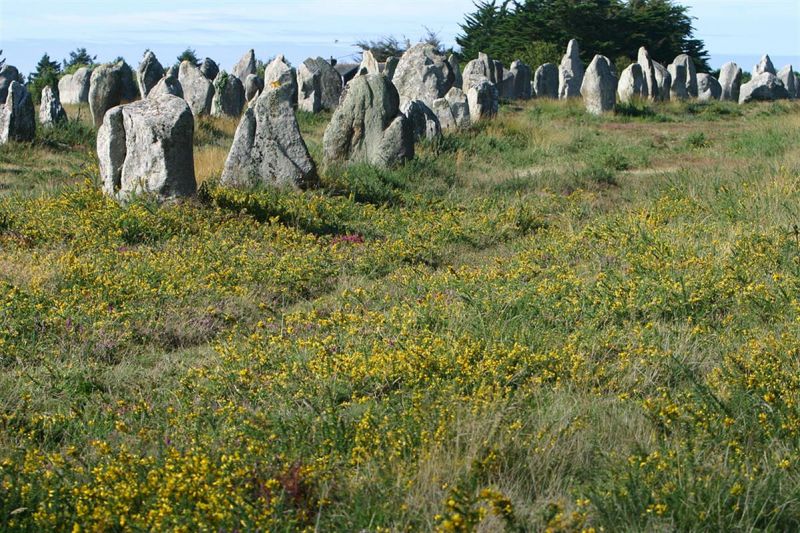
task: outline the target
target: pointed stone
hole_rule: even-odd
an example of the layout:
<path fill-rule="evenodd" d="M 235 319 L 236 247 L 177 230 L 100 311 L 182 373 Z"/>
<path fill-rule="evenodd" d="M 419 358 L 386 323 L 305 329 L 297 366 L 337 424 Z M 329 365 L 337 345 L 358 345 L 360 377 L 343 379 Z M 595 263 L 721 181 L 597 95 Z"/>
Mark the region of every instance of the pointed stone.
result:
<path fill-rule="evenodd" d="M 180 65 L 178 78 L 184 94 L 184 98 L 188 103 L 191 110 L 195 117 L 210 114 L 214 95 L 214 89 L 213 85 L 191 61 L 183 61 Z"/>
<path fill-rule="evenodd" d="M 249 75 L 256 74 L 257 68 L 255 54 L 253 49 L 250 49 L 235 65 L 232 70 L 232 74 L 237 77 L 242 81 L 245 81 Z"/>
<path fill-rule="evenodd" d="M 566 54 L 562 58 L 559 68 L 559 99 L 566 99 L 580 96 L 580 90 L 585 72 L 583 64 L 580 57 L 580 50 L 577 40 L 573 39 L 569 41 Z"/>
<path fill-rule="evenodd" d="M 738 102 L 740 93 L 741 82 L 743 73 L 741 68 L 737 64 L 732 62 L 728 62 L 721 67 L 719 82 L 721 87 L 721 95 L 720 99 L 723 101 L 729 101 Z"/>
<path fill-rule="evenodd" d="M 57 90 L 53 90 L 52 86 L 47 86 L 42 90 L 41 101 L 39 111 L 39 121 L 42 126 L 47 127 L 52 127 L 59 123 L 63 122 L 67 120 L 67 115 L 61 104 Z"/>
<path fill-rule="evenodd" d="M 152 51 L 148 51 L 145 55 L 137 70 L 138 78 L 139 92 L 142 98 L 146 98 L 152 89 L 164 76 L 164 71 L 163 67 L 155 55 Z"/>
<path fill-rule="evenodd" d="M 604 56 L 600 55 L 596 55 L 585 72 L 580 90 L 586 108 L 589 113 L 597 115 L 604 113 L 613 111 L 616 103 L 617 80 L 610 67 L 610 61 Z"/>

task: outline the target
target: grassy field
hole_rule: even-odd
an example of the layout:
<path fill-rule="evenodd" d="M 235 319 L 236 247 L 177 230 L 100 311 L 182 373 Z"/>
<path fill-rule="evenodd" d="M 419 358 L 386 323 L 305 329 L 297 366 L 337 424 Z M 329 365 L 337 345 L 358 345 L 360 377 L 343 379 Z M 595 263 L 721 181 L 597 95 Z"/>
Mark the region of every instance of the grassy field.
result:
<path fill-rule="evenodd" d="M 499 118 L 419 147 L 417 160 L 390 172 L 361 167 L 321 169 L 322 187 L 311 192 L 227 190 L 216 184 L 236 123 L 205 119 L 196 124 L 196 167 L 202 186 L 197 199 L 166 206 L 143 197 L 122 208 L 98 193 L 92 129 L 79 121 L 39 136 L 34 144 L 0 148 L 0 529 L 38 530 L 511 531 L 788 531 L 800 525 L 800 104 L 635 105 L 602 119 L 585 114 L 579 103 L 537 102 L 502 107 Z M 312 155 L 320 162 L 322 135 L 329 115 L 299 117 Z"/>

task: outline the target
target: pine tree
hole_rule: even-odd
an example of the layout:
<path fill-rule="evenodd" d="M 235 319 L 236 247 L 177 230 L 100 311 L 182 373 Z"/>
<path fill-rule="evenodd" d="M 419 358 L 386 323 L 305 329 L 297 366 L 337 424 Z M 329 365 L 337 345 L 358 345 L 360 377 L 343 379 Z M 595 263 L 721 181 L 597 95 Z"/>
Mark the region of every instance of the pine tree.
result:
<path fill-rule="evenodd" d="M 58 61 L 52 61 L 46 52 L 39 61 L 34 72 L 29 75 L 28 79 L 30 91 L 35 103 L 38 104 L 40 100 L 42 91 L 45 87 L 50 86 L 57 89 L 58 80 L 61 72 L 61 68 Z"/>
<path fill-rule="evenodd" d="M 88 53 L 87 49 L 81 47 L 69 53 L 69 58 L 63 60 L 62 62 L 64 75 L 73 73 L 79 69 L 85 67 L 94 67 L 97 56 L 93 56 Z"/>
<path fill-rule="evenodd" d="M 183 61 L 188 61 L 199 68 L 201 62 L 197 56 L 195 50 L 191 48 L 186 48 L 177 58 L 176 67 L 179 67 Z"/>

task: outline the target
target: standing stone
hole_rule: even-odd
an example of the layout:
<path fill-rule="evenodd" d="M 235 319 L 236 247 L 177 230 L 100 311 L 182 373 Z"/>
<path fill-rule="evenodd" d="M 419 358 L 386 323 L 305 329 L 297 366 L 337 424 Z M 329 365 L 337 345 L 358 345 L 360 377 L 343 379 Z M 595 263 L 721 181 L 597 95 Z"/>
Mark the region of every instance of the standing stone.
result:
<path fill-rule="evenodd" d="M 66 75 L 62 77 L 58 84 L 59 93 L 62 103 L 69 104 L 80 104 L 89 102 L 90 83 L 92 71 L 88 67 L 83 67 L 71 74 Z"/>
<path fill-rule="evenodd" d="M 120 61 L 116 65 L 120 73 L 120 79 L 122 91 L 122 102 L 125 103 L 132 102 L 139 99 L 140 97 L 139 89 L 136 84 L 132 68 L 124 61 Z"/>
<path fill-rule="evenodd" d="M 530 66 L 516 59 L 511 65 L 509 70 L 512 74 L 514 78 L 514 86 L 513 93 L 515 99 L 521 99 L 526 100 L 532 98 L 531 90 L 532 72 Z"/>
<path fill-rule="evenodd" d="M 650 57 L 649 53 L 645 47 L 640 47 L 638 54 L 637 61 L 642 70 L 643 80 L 643 85 L 642 96 L 654 101 L 659 99 L 659 88 L 656 79 L 656 70 L 653 62 Z M 621 79 L 619 83 L 623 83 Z"/>
<path fill-rule="evenodd" d="M 264 80 L 264 86 L 267 88 L 276 88 L 282 86 L 288 86 L 290 89 L 290 103 L 296 108 L 298 95 L 297 80 L 296 70 L 288 65 L 283 54 L 279 54 L 265 69 Z"/>
<path fill-rule="evenodd" d="M 448 58 L 448 63 L 449 63 L 454 74 L 454 78 L 453 87 L 463 88 L 463 79 L 458 59 L 453 53 Z"/>
<path fill-rule="evenodd" d="M 59 123 L 67 120 L 67 115 L 61 104 L 57 90 L 53 90 L 52 86 L 46 86 L 42 92 L 39 113 L 39 121 L 42 126 L 47 127 L 52 127 Z"/>
<path fill-rule="evenodd" d="M 699 101 L 704 102 L 719 101 L 722 93 L 722 88 L 718 81 L 709 74 L 701 73 L 697 74 L 698 88 L 698 97 Z"/>
<path fill-rule="evenodd" d="M 457 128 L 453 113 L 447 98 L 441 98 L 434 101 L 432 110 L 436 115 L 442 130 L 449 130 Z"/>
<path fill-rule="evenodd" d="M 437 116 L 425 103 L 420 100 L 413 100 L 405 103 L 400 107 L 400 112 L 404 115 L 411 125 L 415 141 L 418 141 L 423 139 L 434 140 L 442 136 L 442 126 Z"/>
<path fill-rule="evenodd" d="M 174 65 L 166 69 L 165 73 L 165 77 L 175 77 L 177 80 L 179 73 L 179 68 L 178 68 Z M 214 80 L 209 80 L 212 81 Z"/>
<path fill-rule="evenodd" d="M 390 57 L 386 59 L 383 73 L 389 80 L 393 80 L 393 78 L 399 63 L 399 58 L 395 57 Z"/>
<path fill-rule="evenodd" d="M 259 95 L 264 89 L 264 81 L 259 77 L 255 74 L 250 74 L 245 81 L 245 98 L 247 102 L 251 101 Z"/>
<path fill-rule="evenodd" d="M 646 97 L 647 93 L 645 78 L 643 74 L 643 69 L 639 63 L 631 63 L 622 73 L 620 77 L 617 90 L 617 94 L 621 103 L 631 103 L 634 99 Z"/>
<path fill-rule="evenodd" d="M 230 75 L 223 70 L 217 76 L 213 83 L 214 89 L 211 110 L 211 116 L 219 116 L 240 117 L 246 101 L 244 87 L 241 81 L 236 76 Z"/>
<path fill-rule="evenodd" d="M 534 78 L 533 85 L 536 98 L 546 98 L 557 99 L 559 88 L 559 69 L 555 64 L 547 63 L 537 68 Z"/>
<path fill-rule="evenodd" d="M 184 98 L 184 95 L 182 87 L 178 79 L 172 75 L 167 75 L 158 82 L 150 91 L 147 98 L 152 98 L 164 95 L 172 95 L 180 98 Z"/>
<path fill-rule="evenodd" d="M 213 82 L 216 78 L 220 71 L 219 67 L 211 58 L 205 57 L 200 67 L 200 71 L 208 80 Z M 245 81 L 240 79 L 243 83 Z"/>
<path fill-rule="evenodd" d="M 742 77 L 742 69 L 736 63 L 728 62 L 721 67 L 719 82 L 721 87 L 721 100 L 737 102 L 739 101 L 740 90 Z"/>
<path fill-rule="evenodd" d="M 515 86 L 515 81 L 514 76 L 510 71 L 505 71 L 503 75 L 504 77 L 502 81 L 498 87 L 500 94 L 502 100 L 510 101 L 516 99 L 514 94 Z"/>
<path fill-rule="evenodd" d="M 183 90 L 184 98 L 188 103 L 190 108 L 195 116 L 210 115 L 214 94 L 214 88 L 212 83 L 203 76 L 198 67 L 189 61 L 184 61 L 180 64 L 179 71 L 179 81 Z"/>
<path fill-rule="evenodd" d="M 314 63 L 307 61 L 300 65 L 297 71 L 298 99 L 298 109 L 312 113 L 317 113 L 322 109 L 321 96 L 322 91 L 321 84 L 321 74 Z"/>
<path fill-rule="evenodd" d="M 759 75 L 764 73 L 768 73 L 776 75 L 776 70 L 769 56 L 770 55 L 765 54 L 761 59 L 759 63 L 754 66 L 752 75 L 755 77 Z"/>
<path fill-rule="evenodd" d="M 479 53 L 478 58 L 467 63 L 462 74 L 463 81 L 462 90 L 466 93 L 474 86 L 479 84 L 486 80 L 495 83 L 491 80 L 495 79 L 495 65 L 493 60 L 483 53 Z"/>
<path fill-rule="evenodd" d="M 685 54 L 681 54 L 674 59 L 673 64 L 679 64 L 685 66 L 685 86 L 687 97 L 697 98 L 698 94 L 697 76 L 695 64 L 691 57 Z"/>
<path fill-rule="evenodd" d="M 780 70 L 777 75 L 778 79 L 782 82 L 788 93 L 790 99 L 794 99 L 798 98 L 798 90 L 795 73 L 791 64 L 787 66 Z"/>
<path fill-rule="evenodd" d="M 321 94 L 321 105 L 324 110 L 333 110 L 338 106 L 343 86 L 343 81 L 341 76 L 331 64 L 320 56 L 315 59 L 308 58 L 305 63 L 310 70 L 316 70 L 320 72 Z"/>
<path fill-rule="evenodd" d="M 139 92 L 142 98 L 146 98 L 151 90 L 164 76 L 164 70 L 160 62 L 152 51 L 147 51 L 137 70 L 138 78 Z"/>
<path fill-rule="evenodd" d="M 610 67 L 610 61 L 605 57 L 601 55 L 596 55 L 591 62 L 584 75 L 580 90 L 586 108 L 589 113 L 597 115 L 614 110 L 616 102 L 617 80 Z"/>
<path fill-rule="evenodd" d="M 435 100 L 445 96 L 452 86 L 455 80 L 455 73 L 444 55 L 440 54 L 434 46 L 420 42 L 406 51 L 400 59 L 392 80 L 398 92 L 402 104 L 412 100 L 421 100 L 430 108 Z"/>
<path fill-rule="evenodd" d="M 12 82 L 19 81 L 19 73 L 16 67 L 9 65 L 4 65 L 0 70 L 0 105 L 5 102 L 8 95 L 8 92 Z"/>
<path fill-rule="evenodd" d="M 473 122 L 483 119 L 492 118 L 496 116 L 499 110 L 499 93 L 496 85 L 487 80 L 485 80 L 471 87 L 467 93 L 467 98 L 469 106 L 470 119 Z"/>
<path fill-rule="evenodd" d="M 13 79 L 8 87 L 6 100 L 4 105 L 0 105 L 0 145 L 13 141 L 24 142 L 33 140 L 35 135 L 35 114 L 33 101 L 30 94 L 25 86 Z"/>
<path fill-rule="evenodd" d="M 359 66 L 358 75 L 375 74 L 380 74 L 380 69 L 379 64 L 370 50 L 365 50 L 362 54 L 362 60 Z"/>
<path fill-rule="evenodd" d="M 580 50 L 577 40 L 573 39 L 569 41 L 566 54 L 562 58 L 559 69 L 559 99 L 566 99 L 581 96 L 580 91 L 584 75 L 584 68 L 580 56 Z"/>
<path fill-rule="evenodd" d="M 658 92 L 658 101 L 669 101 L 671 96 L 672 77 L 668 69 L 659 63 L 654 61 L 653 64 L 655 71 L 655 79 Z"/>
<path fill-rule="evenodd" d="M 222 184 L 247 187 L 260 184 L 272 186 L 287 186 L 297 188 L 304 188 L 315 184 L 318 179 L 316 168 L 300 132 L 290 100 L 291 88 L 288 84 L 277 87 L 266 87 L 265 91 L 246 110 L 236 131 L 231 149 L 226 161 L 221 180 Z"/>
<path fill-rule="evenodd" d="M 470 125 L 470 120 L 469 103 L 467 97 L 459 87 L 452 87 L 445 97 L 435 101 L 433 110 L 436 114 L 439 120 L 442 129 L 464 128 Z"/>
<path fill-rule="evenodd" d="M 400 97 L 392 82 L 380 75 L 367 75 L 356 78 L 348 85 L 324 135 L 323 146 L 325 160 L 330 163 L 336 162 L 365 163 L 380 167 L 389 167 L 412 158 L 414 154 L 414 137 L 411 125 L 399 111 Z"/>
<path fill-rule="evenodd" d="M 166 198 L 193 195 L 197 188 L 194 170 L 193 147 L 194 118 L 186 101 L 168 94 L 130 104 L 115 107 L 106 114 L 97 136 L 97 149 L 104 192 L 108 195 L 123 200 L 134 194 L 153 193 Z"/>
<path fill-rule="evenodd" d="M 257 68 L 254 50 L 252 49 L 246 53 L 232 69 L 232 74 L 237 77 L 242 81 L 246 80 L 248 76 L 257 72 Z"/>
<path fill-rule="evenodd" d="M 686 82 L 687 70 L 685 64 L 681 63 L 672 63 L 668 68 L 672 83 L 670 90 L 670 96 L 671 100 L 685 100 L 689 97 L 686 87 Z"/>
<path fill-rule="evenodd" d="M 493 60 L 494 67 L 492 71 L 493 73 L 493 77 L 490 81 L 495 84 L 499 86 L 502 82 L 504 78 L 504 74 L 505 70 L 503 65 L 501 61 L 497 60 Z"/>
<path fill-rule="evenodd" d="M 790 98 L 788 92 L 778 78 L 773 74 L 766 71 L 753 77 L 750 82 L 743 84 L 740 89 L 739 104 L 748 103 L 752 101 L 770 101 Z"/>
<path fill-rule="evenodd" d="M 89 95 L 89 105 L 94 124 L 97 128 L 101 126 L 106 112 L 113 107 L 120 105 L 123 101 L 122 73 L 119 62 L 118 64 L 107 64 L 99 66 L 92 72 L 91 77 Z"/>

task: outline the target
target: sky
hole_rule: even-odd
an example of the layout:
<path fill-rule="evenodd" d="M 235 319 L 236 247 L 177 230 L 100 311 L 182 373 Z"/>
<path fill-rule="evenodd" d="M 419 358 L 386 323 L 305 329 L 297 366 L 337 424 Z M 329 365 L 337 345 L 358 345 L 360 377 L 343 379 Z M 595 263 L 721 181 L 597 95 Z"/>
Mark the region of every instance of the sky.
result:
<path fill-rule="evenodd" d="M 260 1 L 178 0 L 59 0 L 0 0 L 0 47 L 8 62 L 27 75 L 45 51 L 54 59 L 61 60 L 77 47 L 85 47 L 103 63 L 122 55 L 135 69 L 145 49 L 152 49 L 165 65 L 170 64 L 187 46 L 195 49 L 199 57 L 211 57 L 228 70 L 249 48 L 254 48 L 258 58 L 265 60 L 282 52 L 295 65 L 310 56 L 334 57 L 342 61 L 357 59 L 356 41 L 391 35 L 418 40 L 428 28 L 438 33 L 444 44 L 453 46 L 465 14 L 473 10 L 473 0 L 264 0 Z M 681 0 L 695 19 L 696 36 L 704 40 L 711 55 L 711 67 L 717 68 L 727 61 L 734 61 L 749 71 L 764 53 L 769 53 L 776 67 L 791 63 L 800 69 L 800 0 Z"/>

